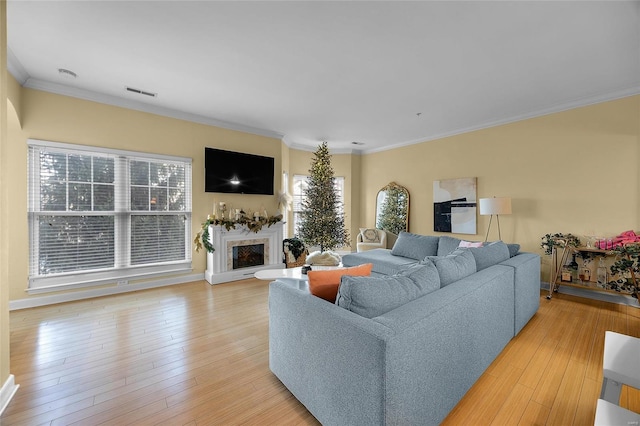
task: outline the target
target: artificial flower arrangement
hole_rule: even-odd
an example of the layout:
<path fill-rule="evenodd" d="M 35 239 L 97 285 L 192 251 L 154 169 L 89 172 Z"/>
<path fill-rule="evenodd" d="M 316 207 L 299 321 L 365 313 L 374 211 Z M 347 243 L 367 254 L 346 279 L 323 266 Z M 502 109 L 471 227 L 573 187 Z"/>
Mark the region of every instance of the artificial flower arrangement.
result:
<path fill-rule="evenodd" d="M 616 260 L 610 268 L 612 274 L 617 274 L 620 278 L 615 282 L 616 286 L 612 288 L 617 291 L 625 291 L 631 293 L 632 297 L 636 298 L 640 304 L 640 283 L 636 274 L 640 273 L 640 243 L 634 242 L 617 246 L 613 250 L 617 255 Z"/>
<path fill-rule="evenodd" d="M 547 234 L 542 237 L 542 241 L 541 246 L 543 248 L 546 255 L 552 255 L 554 247 L 562 248 L 567 247 L 579 247 L 581 243 L 579 238 L 575 236 L 570 233 L 566 234 L 560 233 L 553 234 Z"/>

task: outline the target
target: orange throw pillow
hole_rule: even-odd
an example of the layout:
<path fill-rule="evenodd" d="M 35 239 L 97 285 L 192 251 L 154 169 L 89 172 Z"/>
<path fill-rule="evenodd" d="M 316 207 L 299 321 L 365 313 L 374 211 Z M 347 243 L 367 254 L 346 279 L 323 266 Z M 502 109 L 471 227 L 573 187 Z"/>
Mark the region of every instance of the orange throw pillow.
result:
<path fill-rule="evenodd" d="M 351 267 L 338 269 L 310 271 L 307 273 L 308 277 L 309 287 L 311 294 L 333 303 L 335 302 L 342 275 L 357 276 L 370 276 L 373 264 L 369 263 Z"/>

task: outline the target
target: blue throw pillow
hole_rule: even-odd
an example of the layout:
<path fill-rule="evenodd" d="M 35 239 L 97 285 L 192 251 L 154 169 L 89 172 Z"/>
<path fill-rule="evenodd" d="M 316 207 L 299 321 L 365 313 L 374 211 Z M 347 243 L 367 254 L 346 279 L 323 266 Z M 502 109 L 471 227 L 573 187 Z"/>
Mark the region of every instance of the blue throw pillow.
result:
<path fill-rule="evenodd" d="M 459 246 L 461 240 L 457 238 L 446 236 L 440 236 L 438 246 L 437 252 L 437 256 L 445 256 L 456 250 Z"/>
<path fill-rule="evenodd" d="M 413 300 L 440 288 L 440 279 L 437 269 L 431 261 L 426 261 L 422 263 L 416 264 L 396 275 L 384 277 L 367 277 L 343 276 L 335 303 L 339 306 L 367 318 L 373 318 L 379 316 Z"/>
<path fill-rule="evenodd" d="M 518 244 L 513 243 L 510 243 L 506 244 L 509 250 L 510 257 L 514 257 L 515 256 L 519 253 L 521 246 Z M 483 244 L 486 245 L 493 243 L 493 242 L 488 243 L 486 242 Z"/>
<path fill-rule="evenodd" d="M 509 249 L 505 243 L 501 241 L 496 241 L 482 247 L 476 248 L 471 248 L 465 249 L 472 253 L 476 263 L 477 270 L 479 271 L 509 259 L 510 255 Z"/>
<path fill-rule="evenodd" d="M 441 287 L 444 287 L 476 272 L 476 262 L 473 255 L 467 248 L 463 249 L 459 249 L 446 256 L 430 257 L 429 258 L 435 265 L 438 271 L 440 278 L 440 283 Z"/>
<path fill-rule="evenodd" d="M 401 231 L 391 251 L 392 255 L 405 257 L 417 260 L 422 260 L 427 256 L 434 256 L 437 254 L 439 237 L 420 235 Z"/>

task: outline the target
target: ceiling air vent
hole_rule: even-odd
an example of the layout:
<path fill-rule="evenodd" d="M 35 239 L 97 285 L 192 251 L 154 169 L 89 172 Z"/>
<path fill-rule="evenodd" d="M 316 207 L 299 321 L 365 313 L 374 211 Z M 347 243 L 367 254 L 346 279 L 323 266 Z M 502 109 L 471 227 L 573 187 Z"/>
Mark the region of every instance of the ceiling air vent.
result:
<path fill-rule="evenodd" d="M 153 93 L 151 92 L 138 89 L 130 87 L 126 87 L 126 89 L 129 93 L 130 92 L 151 97 L 157 97 L 157 93 Z"/>

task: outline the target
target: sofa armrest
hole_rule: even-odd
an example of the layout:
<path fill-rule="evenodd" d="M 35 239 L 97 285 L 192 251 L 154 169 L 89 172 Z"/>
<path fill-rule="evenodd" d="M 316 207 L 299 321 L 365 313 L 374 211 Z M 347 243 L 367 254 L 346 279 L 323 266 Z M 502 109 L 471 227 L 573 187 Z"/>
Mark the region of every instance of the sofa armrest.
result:
<path fill-rule="evenodd" d="M 269 284 L 269 368 L 308 410 L 325 425 L 367 425 L 384 423 L 385 350 L 387 339 L 393 334 L 386 326 L 348 311 L 299 289 L 284 281 L 275 281 Z"/>
<path fill-rule="evenodd" d="M 499 264 L 514 268 L 515 272 L 514 285 L 515 309 L 515 324 L 514 335 L 518 334 L 522 329 L 538 310 L 540 302 L 540 256 L 533 253 L 522 252 Z"/>

